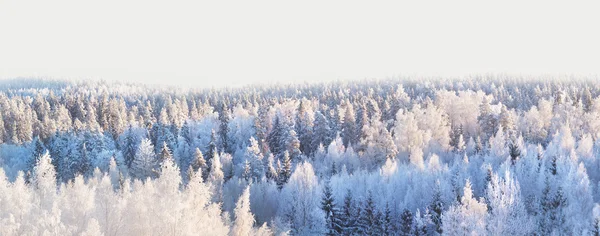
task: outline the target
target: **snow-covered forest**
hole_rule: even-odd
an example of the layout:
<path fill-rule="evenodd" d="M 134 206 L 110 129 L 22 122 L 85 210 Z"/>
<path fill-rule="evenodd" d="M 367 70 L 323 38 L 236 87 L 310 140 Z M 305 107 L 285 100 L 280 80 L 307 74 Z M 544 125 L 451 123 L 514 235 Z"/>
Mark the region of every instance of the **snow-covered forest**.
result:
<path fill-rule="evenodd" d="M 190 89 L 103 82 L 73 82 L 21 79 L 0 81 L 0 235 L 337 235 L 599 235 L 600 225 L 600 83 L 593 79 L 526 78 L 490 75 L 460 79 L 414 78 L 310 84 L 284 84 L 215 89 Z"/>

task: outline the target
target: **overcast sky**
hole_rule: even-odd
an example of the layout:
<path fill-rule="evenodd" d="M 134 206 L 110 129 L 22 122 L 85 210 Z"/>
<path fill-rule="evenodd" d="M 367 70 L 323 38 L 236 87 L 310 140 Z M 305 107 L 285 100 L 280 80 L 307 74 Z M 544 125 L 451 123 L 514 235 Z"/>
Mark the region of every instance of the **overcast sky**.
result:
<path fill-rule="evenodd" d="M 411 74 L 440 75 L 459 75 L 494 72 L 521 73 L 561 73 L 598 74 L 600 70 L 600 15 L 595 1 L 363 1 L 192 1 L 105 0 L 99 1 L 75 0 L 35 1 L 23 0 L 0 0 L 0 79 L 27 76 L 58 78 L 98 78 L 152 83 L 203 86 L 233 86 L 257 82 L 316 81 L 346 79 L 383 78 Z"/>

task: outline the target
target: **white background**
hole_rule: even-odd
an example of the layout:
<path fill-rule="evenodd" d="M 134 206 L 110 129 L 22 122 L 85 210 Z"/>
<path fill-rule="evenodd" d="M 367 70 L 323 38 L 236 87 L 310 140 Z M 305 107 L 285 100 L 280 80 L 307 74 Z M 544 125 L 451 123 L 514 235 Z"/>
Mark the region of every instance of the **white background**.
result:
<path fill-rule="evenodd" d="M 476 73 L 554 73 L 597 74 L 600 70 L 600 8 L 592 1 L 363 1 L 216 1 L 58 0 L 54 1 L 0 0 L 0 78 L 35 77 L 120 80 L 149 83 L 203 86 L 236 86 L 251 83 L 314 81 L 345 79 L 384 78 L 402 75 L 464 75 Z"/>

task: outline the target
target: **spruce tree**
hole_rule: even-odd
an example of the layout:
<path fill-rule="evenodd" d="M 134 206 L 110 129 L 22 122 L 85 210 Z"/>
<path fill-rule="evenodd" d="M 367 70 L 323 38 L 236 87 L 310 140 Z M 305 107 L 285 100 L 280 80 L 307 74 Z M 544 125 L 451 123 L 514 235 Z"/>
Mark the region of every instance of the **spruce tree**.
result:
<path fill-rule="evenodd" d="M 484 135 L 483 139 L 486 140 L 490 137 L 491 137 L 495 134 L 498 127 L 498 122 L 495 116 L 492 112 L 492 110 L 489 102 L 487 98 L 488 97 L 484 97 L 482 104 L 480 106 L 480 110 L 478 118 L 477 118 L 483 134 Z"/>
<path fill-rule="evenodd" d="M 244 165 L 242 176 L 242 178 L 248 182 L 252 179 L 252 169 L 249 161 L 247 160 L 245 160 Z"/>
<path fill-rule="evenodd" d="M 271 152 L 275 155 L 279 155 L 283 153 L 283 152 L 286 148 L 283 141 L 287 136 L 288 131 L 289 133 L 289 128 L 285 122 L 286 121 L 281 121 L 281 120 L 277 114 L 274 121 L 272 130 L 269 134 L 267 138 L 267 141 Z"/>
<path fill-rule="evenodd" d="M 236 206 L 234 210 L 234 215 L 235 219 L 232 223 L 231 234 L 233 236 L 245 236 L 252 235 L 254 225 L 256 221 L 254 215 L 251 211 L 250 200 L 250 187 L 246 187 L 242 194 L 238 200 Z"/>
<path fill-rule="evenodd" d="M 419 210 L 417 208 L 417 211 L 414 217 L 412 230 L 411 231 L 411 235 L 418 236 L 423 236 L 427 235 L 427 226 L 424 218 L 421 214 Z"/>
<path fill-rule="evenodd" d="M 192 137 L 189 125 L 186 120 L 183 125 L 179 134 L 180 139 L 179 139 L 178 145 L 176 150 L 172 150 L 179 159 L 179 166 L 181 167 L 182 171 L 188 169 L 189 165 L 194 161 L 194 157 L 195 153 L 193 151 L 193 137 Z"/>
<path fill-rule="evenodd" d="M 349 188 L 345 195 L 343 204 L 340 215 L 341 227 L 342 235 L 355 235 L 357 230 L 356 219 L 358 215 L 354 206 L 351 190 Z"/>
<path fill-rule="evenodd" d="M 298 112 L 296 114 L 295 129 L 300 144 L 298 149 L 303 153 L 309 153 L 311 146 L 311 142 L 313 138 L 312 129 L 312 121 L 309 116 L 309 114 L 307 110 L 303 100 L 301 100 L 298 108 Z"/>
<path fill-rule="evenodd" d="M 287 136 L 285 141 L 286 151 L 288 151 L 294 163 L 299 163 L 302 159 L 302 153 L 300 150 L 300 142 L 297 137 L 296 131 L 292 130 L 291 129 Z"/>
<path fill-rule="evenodd" d="M 586 86 L 582 94 L 582 98 L 581 98 L 583 106 L 584 111 L 586 112 L 590 112 L 593 106 L 593 99 L 589 89 L 590 88 Z"/>
<path fill-rule="evenodd" d="M 515 141 L 514 138 L 509 143 L 509 154 L 511 158 L 511 164 L 514 165 L 515 165 L 517 160 L 520 158 L 521 152 L 519 147 L 516 143 L 516 139 Z"/>
<path fill-rule="evenodd" d="M 356 136 L 356 119 L 352 105 L 348 102 L 345 110 L 344 119 L 342 126 L 342 140 L 343 144 L 345 147 L 349 147 L 351 145 L 355 145 L 357 141 L 355 138 Z"/>
<path fill-rule="evenodd" d="M 443 207 L 443 203 L 441 199 L 441 193 L 438 185 L 435 189 L 432 201 L 429 206 L 429 208 L 431 211 L 431 221 L 434 225 L 434 229 L 438 234 L 442 234 L 443 233 L 442 226 L 442 214 L 444 210 Z"/>
<path fill-rule="evenodd" d="M 413 222 L 413 215 L 411 211 L 405 208 L 400 216 L 400 234 L 406 236 L 411 235 L 412 228 Z"/>
<path fill-rule="evenodd" d="M 183 139 L 185 143 L 189 146 L 191 146 L 193 142 L 193 138 L 191 134 L 190 126 L 187 120 L 186 120 L 183 125 L 180 132 L 180 135 Z"/>
<path fill-rule="evenodd" d="M 206 160 L 208 163 L 208 167 L 207 172 L 210 172 L 212 169 L 212 160 L 218 153 L 216 142 L 216 135 L 214 130 L 211 130 L 211 138 L 209 142 L 207 147 Z"/>
<path fill-rule="evenodd" d="M 600 218 L 595 217 L 593 221 L 592 232 L 593 235 L 596 236 L 600 236 Z"/>
<path fill-rule="evenodd" d="M 475 150 L 476 154 L 481 154 L 483 151 L 483 146 L 480 136 L 477 136 L 476 140 L 475 141 L 476 145 L 475 146 Z"/>
<path fill-rule="evenodd" d="M 325 185 L 323 189 L 323 195 L 321 201 L 321 209 L 324 211 L 325 215 L 327 231 L 327 235 L 338 235 L 342 232 L 341 224 L 337 207 L 334 201 L 331 186 L 329 181 L 326 181 Z"/>
<path fill-rule="evenodd" d="M 129 168 L 131 168 L 132 163 L 134 159 L 136 151 L 136 143 L 131 124 L 130 123 L 129 127 L 126 132 L 125 136 L 124 145 L 122 149 L 123 158 L 124 158 L 126 166 Z"/>
<path fill-rule="evenodd" d="M 316 151 L 321 143 L 324 147 L 328 147 L 332 141 L 330 124 L 327 119 L 321 112 L 317 111 L 315 114 L 315 122 L 313 128 L 313 136 L 311 148 L 308 154 L 310 156 Z"/>
<path fill-rule="evenodd" d="M 131 175 L 137 178 L 144 180 L 148 177 L 156 177 L 156 168 L 158 164 L 155 154 L 153 150 L 154 148 L 150 140 L 144 139 L 139 146 L 134 159 L 132 165 L 130 172 Z"/>
<path fill-rule="evenodd" d="M 30 158 L 27 163 L 27 170 L 25 171 L 32 171 L 34 166 L 35 166 L 39 159 L 47 150 L 45 146 L 42 142 L 38 136 L 36 136 L 32 142 L 33 146 L 31 152 L 32 150 L 32 154 Z"/>
<path fill-rule="evenodd" d="M 161 150 L 159 154 L 159 162 L 161 163 L 167 159 L 173 158 L 171 152 L 168 147 L 165 141 L 164 143 L 163 141 L 162 145 Z"/>
<path fill-rule="evenodd" d="M 199 148 L 196 148 L 194 154 L 192 162 L 190 164 L 190 169 L 191 167 L 194 172 L 196 172 L 201 169 L 202 177 L 205 181 L 207 174 L 208 176 L 208 167 L 206 161 L 203 156 L 203 155 Z"/>
<path fill-rule="evenodd" d="M 274 167 L 273 160 L 273 154 L 269 155 L 269 156 L 265 175 L 268 181 L 275 181 L 273 182 L 279 183 L 278 180 L 278 170 Z"/>
<path fill-rule="evenodd" d="M 278 186 L 281 190 L 282 186 L 287 183 L 292 173 L 292 164 L 290 156 L 288 152 L 286 151 L 283 156 L 283 162 L 278 174 Z"/>
<path fill-rule="evenodd" d="M 364 204 L 364 207 L 359 219 L 358 232 L 359 234 L 370 235 L 378 235 L 376 230 L 377 218 L 377 212 L 373 198 L 370 191 L 366 200 Z"/>
<path fill-rule="evenodd" d="M 394 226 L 394 223 L 392 217 L 392 213 L 388 203 L 386 203 L 385 211 L 383 217 L 383 235 L 393 235 L 396 230 Z"/>
<path fill-rule="evenodd" d="M 73 162 L 74 166 L 72 166 L 72 170 L 74 175 L 81 174 L 84 176 L 88 176 L 89 175 L 91 170 L 92 170 L 89 156 L 85 141 L 81 143 L 80 150 L 74 150 L 75 152 L 79 151 L 79 155 L 75 155 L 71 156 L 73 158 Z"/>
<path fill-rule="evenodd" d="M 540 200 L 541 210 L 541 217 L 539 223 L 539 231 L 543 234 L 547 235 L 557 233 L 562 235 L 567 232 L 560 232 L 565 230 L 564 226 L 566 219 L 563 210 L 567 206 L 567 201 L 565 197 L 561 186 L 554 192 L 552 191 L 551 184 L 549 178 L 546 178 L 545 182 L 545 186 L 542 192 L 542 197 Z"/>
<path fill-rule="evenodd" d="M 220 122 L 219 131 L 219 135 L 221 144 L 223 151 L 227 153 L 231 153 L 232 151 L 230 146 L 229 133 L 230 132 L 229 127 L 229 119 L 230 121 L 229 109 L 225 103 L 221 103 L 221 109 L 218 117 Z"/>
<path fill-rule="evenodd" d="M 356 129 L 354 133 L 355 135 L 354 140 L 356 145 L 363 137 L 363 129 L 364 127 L 369 125 L 369 121 L 368 117 L 366 113 L 366 107 L 365 107 L 363 102 L 360 102 L 357 109 L 356 120 Z"/>

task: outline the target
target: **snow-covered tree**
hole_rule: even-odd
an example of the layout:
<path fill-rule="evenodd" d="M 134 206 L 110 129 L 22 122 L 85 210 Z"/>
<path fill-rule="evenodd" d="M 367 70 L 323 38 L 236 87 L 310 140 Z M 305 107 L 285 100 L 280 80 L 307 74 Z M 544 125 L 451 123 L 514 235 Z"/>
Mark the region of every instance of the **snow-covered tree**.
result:
<path fill-rule="evenodd" d="M 144 139 L 139 146 L 134 159 L 130 170 L 130 174 L 135 177 L 141 179 L 145 179 L 149 177 L 156 177 L 157 171 L 158 161 L 154 152 L 154 147 L 149 139 Z"/>
<path fill-rule="evenodd" d="M 325 218 L 319 206 L 320 187 L 311 164 L 307 162 L 299 164 L 291 176 L 288 183 L 282 190 L 282 195 L 280 203 L 280 215 L 285 216 L 290 224 L 294 232 L 301 234 L 312 234 L 324 232 Z"/>
<path fill-rule="evenodd" d="M 506 171 L 503 180 L 496 174 L 492 173 L 490 182 L 488 184 L 487 191 L 488 211 L 487 226 L 488 234 L 493 235 L 527 235 L 534 232 L 534 228 L 532 227 L 534 224 L 533 220 L 529 215 L 525 208 L 524 202 L 521 199 L 521 195 L 519 185 L 512 177 L 509 171 Z"/>
<path fill-rule="evenodd" d="M 356 119 L 354 109 L 351 103 L 347 102 L 346 108 L 345 109 L 344 118 L 342 126 L 342 135 L 343 144 L 345 147 L 349 147 L 349 145 L 354 145 L 356 144 L 358 140 L 356 140 Z"/>
<path fill-rule="evenodd" d="M 442 219 L 443 223 L 442 230 L 445 235 L 486 235 L 486 221 L 487 207 L 485 203 L 477 200 L 474 198 L 470 181 L 468 179 L 463 190 L 464 192 L 459 205 L 451 206 L 447 212 L 443 214 Z"/>
<path fill-rule="evenodd" d="M 254 216 L 250 210 L 250 187 L 246 187 L 242 194 L 237 202 L 236 207 L 234 213 L 235 220 L 234 220 L 230 234 L 234 236 L 242 236 L 251 235 L 253 231 L 253 226 L 255 222 Z"/>
<path fill-rule="evenodd" d="M 283 160 L 277 174 L 278 178 L 278 182 L 277 183 L 280 189 L 284 186 L 283 185 L 287 183 L 292 174 L 292 164 L 291 159 L 287 151 L 286 151 L 283 156 Z"/>
<path fill-rule="evenodd" d="M 50 156 L 47 151 L 38 161 L 36 165 L 33 170 L 34 173 L 32 181 L 31 181 L 38 195 L 40 207 L 44 208 L 49 209 L 51 205 L 55 199 L 57 190 L 56 181 L 56 172 L 53 165 L 52 165 Z"/>
<path fill-rule="evenodd" d="M 315 114 L 315 119 L 313 129 L 313 135 L 311 147 L 309 154 L 311 154 L 318 149 L 319 145 L 328 146 L 333 139 L 331 136 L 331 132 L 330 123 L 324 115 L 318 110 Z"/>
<path fill-rule="evenodd" d="M 221 160 L 220 156 L 216 153 L 215 155 L 212 159 L 211 163 L 211 167 L 207 180 L 211 185 L 213 194 L 213 198 L 217 200 L 218 201 L 222 199 L 222 185 L 224 181 L 225 175 L 222 169 Z"/>
<path fill-rule="evenodd" d="M 340 213 L 338 208 L 334 200 L 330 182 L 326 182 L 323 189 L 323 194 L 321 200 L 321 208 L 325 214 L 325 218 L 327 230 L 327 235 L 337 235 L 341 234 L 342 230 L 342 223 L 340 217 Z"/>

